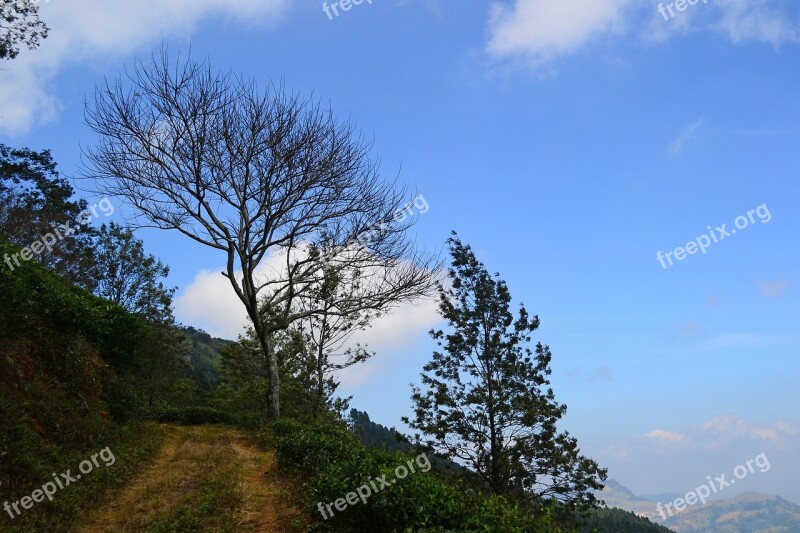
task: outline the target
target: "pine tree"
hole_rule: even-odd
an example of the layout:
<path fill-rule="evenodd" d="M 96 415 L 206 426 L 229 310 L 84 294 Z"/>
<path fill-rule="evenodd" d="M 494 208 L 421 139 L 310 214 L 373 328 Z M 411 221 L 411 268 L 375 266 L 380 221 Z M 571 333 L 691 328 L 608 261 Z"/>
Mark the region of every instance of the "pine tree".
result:
<path fill-rule="evenodd" d="M 551 352 L 545 344 L 537 343 L 534 353 L 529 346 L 531 335 L 539 326 L 539 316 L 530 317 L 522 304 L 515 319 L 510 309 L 511 297 L 505 282 L 497 274 L 491 276 L 469 247 L 463 244 L 454 233 L 448 241 L 452 260 L 449 276 L 452 286 L 439 285 L 440 312 L 450 325 L 451 332 L 430 331 L 441 348 L 424 368 L 422 388 L 413 386 L 415 419 L 404 421 L 426 436 L 426 442 L 438 452 L 461 462 L 474 471 L 491 492 L 544 505 L 553 499 L 575 506 L 584 507 L 597 503 L 591 490 L 600 490 L 607 473 L 596 462 L 581 455 L 576 440 L 567 433 L 558 431 L 557 422 L 566 412 L 566 405 L 557 403 L 549 383 Z"/>

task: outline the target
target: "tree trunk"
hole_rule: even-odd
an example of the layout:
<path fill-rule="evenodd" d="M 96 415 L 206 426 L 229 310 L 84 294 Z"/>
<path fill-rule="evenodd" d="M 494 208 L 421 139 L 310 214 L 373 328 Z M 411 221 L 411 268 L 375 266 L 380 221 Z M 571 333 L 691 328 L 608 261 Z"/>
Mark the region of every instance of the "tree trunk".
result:
<path fill-rule="evenodd" d="M 315 420 L 321 411 L 325 393 L 324 392 L 324 346 L 320 345 L 318 348 L 318 352 L 316 362 L 316 369 L 317 386 L 313 416 Z"/>
<path fill-rule="evenodd" d="M 280 418 L 280 379 L 279 368 L 276 355 L 269 335 L 256 308 L 252 312 L 248 307 L 248 312 L 253 323 L 255 332 L 264 355 L 266 359 L 269 382 L 268 405 L 268 414 L 269 418 L 274 419 Z"/>
<path fill-rule="evenodd" d="M 267 354 L 268 372 L 270 385 L 269 394 L 269 415 L 272 419 L 276 419 L 280 417 L 280 386 L 281 388 L 279 369 L 277 359 L 272 344 L 269 340 L 265 340 L 263 348 Z"/>

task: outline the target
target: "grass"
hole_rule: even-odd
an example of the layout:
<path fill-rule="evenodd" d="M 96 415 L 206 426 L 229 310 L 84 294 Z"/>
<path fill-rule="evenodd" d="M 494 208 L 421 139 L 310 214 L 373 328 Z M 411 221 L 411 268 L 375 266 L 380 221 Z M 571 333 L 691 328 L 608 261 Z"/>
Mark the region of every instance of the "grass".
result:
<path fill-rule="evenodd" d="M 22 533 L 46 531 L 53 533 L 73 531 L 75 523 L 89 510 L 107 504 L 109 496 L 127 484 L 139 474 L 143 465 L 154 456 L 161 446 L 165 435 L 164 428 L 154 424 L 137 424 L 112 429 L 101 439 L 102 447 L 109 446 L 113 452 L 116 460 L 113 466 L 96 468 L 89 474 L 55 494 L 53 502 L 43 501 L 12 521 L 5 512 L 0 520 L 0 531 L 7 533 Z M 78 457 L 74 454 L 60 467 L 54 467 L 52 471 L 61 472 L 69 468 L 75 475 L 78 460 L 88 459 L 88 455 Z M 12 502 L 27 494 L 3 494 L 3 501 Z M 29 487 L 28 495 L 42 485 Z M 44 483 L 52 480 L 48 478 L 40 481 Z"/>
<path fill-rule="evenodd" d="M 301 512 L 292 505 L 285 481 L 278 476 L 276 460 L 272 452 L 259 450 L 248 433 L 225 426 L 209 425 L 191 427 L 170 425 L 165 427 L 167 436 L 162 447 L 150 465 L 108 505 L 91 514 L 77 530 L 94 533 L 145 531 L 155 533 L 194 531 L 230 532 L 235 531 L 295 531 L 303 529 L 306 521 Z"/>

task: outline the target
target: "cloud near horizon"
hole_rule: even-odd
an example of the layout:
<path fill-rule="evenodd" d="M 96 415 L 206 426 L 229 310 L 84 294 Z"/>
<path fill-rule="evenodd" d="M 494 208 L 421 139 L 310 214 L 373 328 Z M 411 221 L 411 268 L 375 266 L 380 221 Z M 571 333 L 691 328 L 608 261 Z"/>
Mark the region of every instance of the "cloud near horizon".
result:
<path fill-rule="evenodd" d="M 729 441 L 743 438 L 770 441 L 777 441 L 783 438 L 800 435 L 800 428 L 789 422 L 776 422 L 764 425 L 753 425 L 746 422 L 741 418 L 733 414 L 729 414 L 711 418 L 701 423 L 682 430 L 678 432 L 669 431 L 662 429 L 655 429 L 640 436 L 641 439 L 648 439 L 659 440 L 663 442 L 680 442 L 685 441 L 689 444 L 705 446 L 717 446 L 723 441 Z"/>
<path fill-rule="evenodd" d="M 674 428 L 657 427 L 637 436 L 602 443 L 585 441 L 583 446 L 590 456 L 609 468 L 609 478 L 615 479 L 638 494 L 669 492 L 683 493 L 703 482 L 707 476 L 731 473 L 735 467 L 762 453 L 767 456 L 773 468 L 770 472 L 760 472 L 741 481 L 735 488 L 726 489 L 726 498 L 748 490 L 780 495 L 800 502 L 800 494 L 794 481 L 800 473 L 800 467 L 796 460 L 796 450 L 800 443 L 800 426 L 797 421 L 784 420 L 754 423 L 734 414 L 714 416 L 690 427 Z"/>

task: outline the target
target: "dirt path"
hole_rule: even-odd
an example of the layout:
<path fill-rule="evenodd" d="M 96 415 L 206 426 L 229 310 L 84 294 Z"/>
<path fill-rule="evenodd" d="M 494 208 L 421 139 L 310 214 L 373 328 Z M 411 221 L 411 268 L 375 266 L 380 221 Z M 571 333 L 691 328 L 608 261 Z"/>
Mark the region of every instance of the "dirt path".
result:
<path fill-rule="evenodd" d="M 292 503 L 288 483 L 278 475 L 275 453 L 260 450 L 245 432 L 222 426 L 168 426 L 168 435 L 156 456 L 132 483 L 105 505 L 92 513 L 78 530 L 89 533 L 148 531 L 152 532 L 171 531 L 290 532 L 304 530 L 303 516 Z"/>

